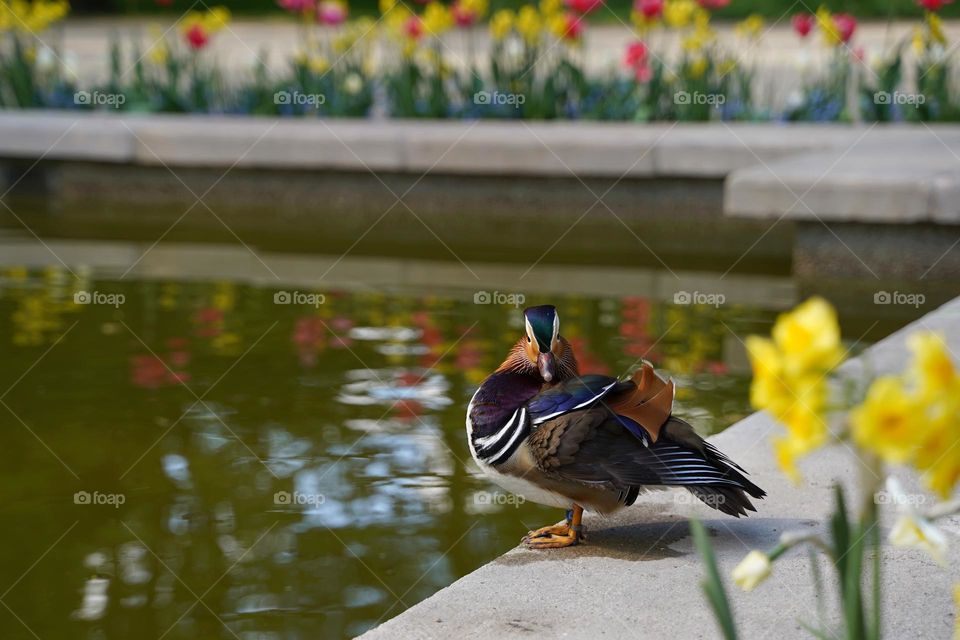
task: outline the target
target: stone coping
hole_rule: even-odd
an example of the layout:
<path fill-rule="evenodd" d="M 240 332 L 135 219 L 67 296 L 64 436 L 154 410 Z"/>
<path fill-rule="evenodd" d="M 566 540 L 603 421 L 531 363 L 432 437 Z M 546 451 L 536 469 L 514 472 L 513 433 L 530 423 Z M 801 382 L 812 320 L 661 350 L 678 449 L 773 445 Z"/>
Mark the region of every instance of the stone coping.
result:
<path fill-rule="evenodd" d="M 777 469 L 767 439 L 778 428 L 766 415 L 757 412 L 710 440 L 746 468 L 769 495 L 750 518 L 736 519 L 718 514 L 676 489 L 641 496 L 637 504 L 607 519 L 589 515 L 586 520 L 587 543 L 575 548 L 545 552 L 514 549 L 362 636 L 366 640 L 401 638 L 527 638 L 531 637 L 610 638 L 716 638 L 720 635 L 700 586 L 705 572 L 688 532 L 687 517 L 700 517 L 709 530 L 742 638 L 811 638 L 799 623 L 817 623 L 817 608 L 807 553 L 797 549 L 777 560 L 772 576 L 754 592 L 744 593 L 732 585 L 727 576 L 751 548 L 770 549 L 784 530 L 813 531 L 823 526 L 831 510 L 831 486 L 837 481 L 852 489 L 862 466 L 849 449 L 837 445 L 818 452 L 800 464 L 806 481 L 796 487 Z M 951 637 L 954 622 L 953 585 L 960 577 L 960 551 L 955 539 L 960 532 L 960 516 L 940 522 L 952 541 L 946 568 L 939 567 L 923 552 L 883 545 L 884 637 Z M 907 356 L 906 335 L 922 328 L 943 332 L 954 354 L 960 353 L 960 297 L 878 343 L 843 366 L 850 373 L 866 366 L 878 373 L 900 371 Z M 828 579 L 823 599 L 830 620 L 837 620 L 835 585 Z M 902 468 L 897 470 L 909 492 L 921 492 L 916 477 Z M 517 520 L 517 539 L 529 528 L 549 523 Z M 891 523 L 892 505 L 884 513 L 884 540 Z M 820 564 L 824 576 L 832 576 L 828 566 Z"/>
<path fill-rule="evenodd" d="M 176 168 L 307 170 L 497 176 L 531 176 L 581 178 L 692 178 L 726 180 L 723 210 L 728 216 L 893 223 L 933 222 L 944 224 L 960 223 L 960 126 L 894 125 L 671 123 L 652 124 L 580 122 L 458 121 L 273 118 L 234 116 L 113 114 L 38 110 L 34 111 L 0 111 L 0 159 L 82 161 Z"/>

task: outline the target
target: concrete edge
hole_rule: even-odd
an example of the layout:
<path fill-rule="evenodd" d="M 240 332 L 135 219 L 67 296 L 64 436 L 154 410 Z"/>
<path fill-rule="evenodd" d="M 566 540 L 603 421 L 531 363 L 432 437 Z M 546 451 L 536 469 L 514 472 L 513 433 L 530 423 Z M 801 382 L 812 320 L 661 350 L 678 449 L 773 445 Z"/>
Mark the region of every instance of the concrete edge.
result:
<path fill-rule="evenodd" d="M 173 167 L 222 167 L 319 169 L 423 173 L 429 171 L 454 174 L 607 177 L 685 177 L 722 179 L 733 170 L 806 152 L 831 149 L 848 142 L 858 129 L 836 125 L 724 124 L 649 124 L 589 122 L 455 121 L 275 118 L 236 116 L 107 114 L 98 112 L 28 111 L 0 111 L 0 158 L 79 160 Z"/>

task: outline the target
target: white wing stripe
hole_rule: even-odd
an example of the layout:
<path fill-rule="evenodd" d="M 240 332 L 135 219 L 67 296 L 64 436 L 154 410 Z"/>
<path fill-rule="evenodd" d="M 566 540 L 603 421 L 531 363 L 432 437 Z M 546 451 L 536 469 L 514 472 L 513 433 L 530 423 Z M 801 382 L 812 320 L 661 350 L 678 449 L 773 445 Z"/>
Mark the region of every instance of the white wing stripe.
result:
<path fill-rule="evenodd" d="M 491 435 L 476 439 L 476 445 L 480 448 L 487 449 L 490 445 L 494 444 L 507 435 L 507 434 L 518 417 L 519 411 L 515 411 L 509 421 L 497 432 Z"/>

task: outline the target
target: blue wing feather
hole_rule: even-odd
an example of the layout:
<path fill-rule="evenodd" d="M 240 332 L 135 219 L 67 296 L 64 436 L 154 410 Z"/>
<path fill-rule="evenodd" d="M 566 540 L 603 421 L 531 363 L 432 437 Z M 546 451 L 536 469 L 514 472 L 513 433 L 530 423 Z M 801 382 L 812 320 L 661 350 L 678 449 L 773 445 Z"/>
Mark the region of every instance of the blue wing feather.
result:
<path fill-rule="evenodd" d="M 579 409 L 585 408 L 616 390 L 621 383 L 615 378 L 599 375 L 587 375 L 556 386 L 533 397 L 528 404 L 528 411 L 535 425 L 563 414 Z"/>

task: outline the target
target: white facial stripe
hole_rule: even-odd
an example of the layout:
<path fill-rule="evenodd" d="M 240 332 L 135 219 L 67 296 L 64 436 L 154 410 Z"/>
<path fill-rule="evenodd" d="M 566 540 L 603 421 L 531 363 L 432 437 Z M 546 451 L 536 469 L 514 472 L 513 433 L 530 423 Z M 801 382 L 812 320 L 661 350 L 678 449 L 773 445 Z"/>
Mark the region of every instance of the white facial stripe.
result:
<path fill-rule="evenodd" d="M 558 338 L 559 330 L 559 314 L 555 312 L 552 339 L 552 343 L 556 343 Z"/>
<path fill-rule="evenodd" d="M 525 316 L 525 328 L 528 338 L 529 342 L 535 342 L 536 338 L 529 320 Z"/>

